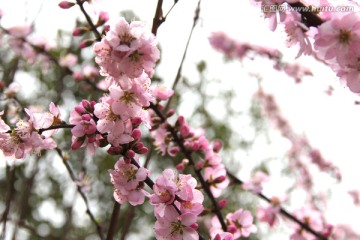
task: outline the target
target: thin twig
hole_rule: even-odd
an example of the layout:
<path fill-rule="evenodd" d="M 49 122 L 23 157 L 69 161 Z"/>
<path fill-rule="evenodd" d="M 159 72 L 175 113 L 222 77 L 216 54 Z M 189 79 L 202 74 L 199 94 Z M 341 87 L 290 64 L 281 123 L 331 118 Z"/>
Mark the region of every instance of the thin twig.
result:
<path fill-rule="evenodd" d="M 327 240 L 328 238 L 321 234 L 322 233 L 317 232 L 308 225 L 304 223 L 283 208 L 281 206 L 280 210 L 280 213 L 289 219 L 293 221 L 303 228 L 304 229 L 319 239 L 323 240 Z M 234 183 L 241 185 L 245 183 L 227 170 L 227 175 L 233 180 L 233 184 Z M 252 191 L 251 192 L 259 197 L 269 203 L 271 203 L 271 199 L 263 194 Z"/>
<path fill-rule="evenodd" d="M 101 41 L 101 35 L 98 31 L 96 27 L 92 21 L 90 17 L 87 13 L 86 10 L 85 10 L 83 5 L 85 1 L 80 0 L 76 0 L 77 3 L 81 10 L 81 11 L 84 15 L 93 33 L 95 34 L 96 38 L 97 41 Z"/>
<path fill-rule="evenodd" d="M 186 46 L 183 53 L 182 59 L 179 66 L 175 79 L 173 83 L 172 89 L 175 91 L 175 89 L 182 75 L 182 68 L 185 60 L 189 45 L 190 41 L 192 37 L 193 32 L 199 18 L 200 8 L 201 0 L 199 0 L 198 3 L 195 13 L 193 23 L 190 33 L 187 40 Z M 165 110 L 168 110 L 169 107 L 172 99 L 172 95 L 168 100 L 168 101 L 165 107 Z"/>
<path fill-rule="evenodd" d="M 8 182 L 7 187 L 8 187 L 6 196 L 5 209 L 2 215 L 1 222 L 3 222 L 2 234 L 0 235 L 0 239 L 5 239 L 6 233 L 6 226 L 7 220 L 11 205 L 13 196 L 15 191 L 14 185 L 15 179 L 15 169 L 14 167 L 10 167 L 7 163 L 6 165 L 6 170 Z"/>
<path fill-rule="evenodd" d="M 62 152 L 59 148 L 55 148 L 56 151 L 61 158 L 72 180 L 76 185 L 77 186 L 77 190 L 81 197 L 82 197 L 87 209 L 86 212 L 89 216 L 94 225 L 96 226 L 97 232 L 101 240 L 105 239 L 104 238 L 101 226 L 100 226 L 92 212 L 91 212 L 88 200 L 85 194 L 82 190 L 80 185 L 76 184 L 76 177 L 69 163 L 68 164 L 68 160 L 65 159 Z"/>

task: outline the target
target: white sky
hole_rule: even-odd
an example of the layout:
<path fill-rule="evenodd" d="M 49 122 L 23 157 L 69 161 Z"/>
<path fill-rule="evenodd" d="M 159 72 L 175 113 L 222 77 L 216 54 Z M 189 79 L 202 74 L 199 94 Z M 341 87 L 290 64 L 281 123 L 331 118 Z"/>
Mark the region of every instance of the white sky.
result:
<path fill-rule="evenodd" d="M 359 98 L 341 85 L 333 72 L 327 67 L 320 64 L 308 57 L 300 57 L 299 61 L 306 66 L 311 66 L 315 77 L 308 78 L 301 84 L 294 84 L 292 79 L 280 78 L 272 79 L 273 75 L 262 74 L 266 77 L 264 84 L 266 92 L 274 93 L 283 113 L 297 132 L 306 134 L 312 145 L 318 147 L 327 159 L 333 160 L 334 164 L 339 166 L 343 175 L 343 184 L 334 186 L 334 197 L 329 206 L 328 216 L 329 222 L 351 223 L 355 229 L 360 229 L 360 222 L 349 217 L 349 213 L 360 216 L 359 208 L 354 209 L 346 192 L 350 189 L 359 189 L 360 175 L 358 173 L 359 165 L 360 107 L 353 104 L 354 100 Z M 292 62 L 297 54 L 297 47 L 289 50 L 284 45 L 286 34 L 280 31 L 274 33 L 268 30 L 268 24 L 261 16 L 260 10 L 249 4 L 249 0 L 242 1 L 236 0 L 203 0 L 201 11 L 201 24 L 196 28 L 184 69 L 184 75 L 189 76 L 194 73 L 194 64 L 204 59 L 208 61 L 208 76 L 214 78 L 221 78 L 224 82 L 224 86 L 232 86 L 239 87 L 239 92 L 246 94 L 250 93 L 245 74 L 240 73 L 240 64 L 230 70 L 223 65 L 221 55 L 211 50 L 206 39 L 212 31 L 225 31 L 231 36 L 240 40 L 279 49 L 284 53 L 287 60 Z M 10 1 L 0 0 L 0 9 L 9 14 L 1 20 L 4 26 L 8 26 L 30 22 L 37 16 L 36 22 L 38 35 L 55 38 L 58 27 L 71 31 L 74 24 L 74 16 L 82 16 L 77 7 L 69 10 L 62 10 L 56 4 L 61 1 L 23 0 Z M 158 32 L 158 38 L 163 50 L 162 63 L 158 70 L 159 74 L 166 80 L 166 84 L 171 85 L 176 73 L 191 25 L 197 1 L 180 0 Z M 104 0 L 97 1 L 98 5 L 109 12 L 111 16 L 117 16 L 120 10 L 131 9 L 151 26 L 157 0 L 124 0 L 120 1 Z M 328 85 L 332 85 L 335 89 L 333 96 L 329 97 L 324 92 Z M 254 64 L 249 67 L 254 71 L 263 67 Z M 165 6 L 170 7 L 173 1 L 165 0 Z M 287 239 L 283 236 L 275 239 Z M 339 202 L 346 203 L 339 206 Z"/>

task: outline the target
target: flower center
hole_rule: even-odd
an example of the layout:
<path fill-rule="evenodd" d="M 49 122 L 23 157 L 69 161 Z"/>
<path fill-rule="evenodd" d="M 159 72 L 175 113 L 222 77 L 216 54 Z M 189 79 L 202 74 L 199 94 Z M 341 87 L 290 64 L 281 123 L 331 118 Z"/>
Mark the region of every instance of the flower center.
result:
<path fill-rule="evenodd" d="M 143 54 L 142 54 L 137 51 L 136 51 L 131 54 L 129 56 L 131 62 L 139 62 L 141 57 Z"/>
<path fill-rule="evenodd" d="M 338 35 L 339 42 L 345 44 L 349 44 L 351 39 L 351 32 L 347 30 L 343 29 L 341 29 L 340 32 L 339 37 Z"/>
<path fill-rule="evenodd" d="M 179 220 L 175 222 L 172 222 L 171 225 L 171 235 L 175 235 L 178 234 L 182 235 L 183 234 L 183 230 L 185 226 L 183 225 L 182 224 L 180 220 Z"/>
<path fill-rule="evenodd" d="M 132 36 L 132 35 L 128 33 L 124 33 L 124 34 L 119 36 L 120 41 L 120 45 L 124 44 L 128 46 L 129 48 L 131 43 L 134 40 L 136 40 L 136 38 Z"/>
<path fill-rule="evenodd" d="M 137 169 L 131 168 L 132 167 L 125 169 L 123 173 L 123 175 L 126 179 L 127 177 L 127 182 L 129 182 L 135 179 L 136 179 L 136 177 Z"/>
<path fill-rule="evenodd" d="M 121 97 L 121 101 L 122 100 L 127 104 L 132 103 L 130 102 L 135 102 L 135 100 L 133 96 L 133 93 L 129 92 L 125 92 L 123 96 Z"/>

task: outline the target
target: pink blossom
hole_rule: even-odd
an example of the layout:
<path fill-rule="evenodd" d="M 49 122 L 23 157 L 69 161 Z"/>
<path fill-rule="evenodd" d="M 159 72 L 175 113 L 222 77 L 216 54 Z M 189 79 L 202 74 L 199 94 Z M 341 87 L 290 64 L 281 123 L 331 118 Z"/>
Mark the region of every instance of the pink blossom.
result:
<path fill-rule="evenodd" d="M 315 41 L 314 45 L 318 52 L 319 56 L 328 61 L 335 58 L 337 62 L 340 66 L 346 66 L 348 63 L 349 56 L 354 55 L 359 55 L 360 53 L 359 42 L 360 44 L 360 25 L 359 21 L 360 19 L 358 13 L 349 13 L 338 18 L 335 16 L 318 27 L 318 34 L 315 35 Z"/>
<path fill-rule="evenodd" d="M 228 232 L 221 232 L 223 233 L 218 233 L 211 239 L 214 240 L 234 240 L 234 238 L 232 234 Z"/>
<path fill-rule="evenodd" d="M 198 240 L 199 236 L 195 229 L 192 227 L 196 222 L 197 217 L 193 214 L 189 213 L 185 213 L 180 216 L 175 210 L 166 215 L 162 218 L 158 218 L 155 224 L 154 228 L 156 239 L 161 240 Z"/>
<path fill-rule="evenodd" d="M 160 53 L 156 46 L 156 41 L 154 36 L 146 30 L 145 26 L 142 22 L 134 21 L 128 24 L 124 18 L 120 18 L 116 24 L 110 26 L 110 30 L 106 34 L 102 41 L 94 45 L 94 50 L 96 54 L 95 60 L 101 66 L 101 74 L 105 76 L 109 76 L 117 78 L 125 75 L 131 78 L 139 77 L 144 71 L 150 78 L 153 74 L 153 69 L 157 60 L 159 59 Z"/>
<path fill-rule="evenodd" d="M 63 67 L 69 67 L 67 68 L 73 67 L 78 61 L 78 57 L 74 54 L 70 53 L 66 55 L 59 60 L 59 65 Z"/>
<path fill-rule="evenodd" d="M 291 12 L 286 15 L 286 17 L 284 22 L 285 28 L 285 30 L 288 36 L 287 42 L 287 46 L 289 47 L 296 44 L 299 44 L 300 48 L 300 49 L 297 56 L 295 57 L 297 58 L 303 54 L 308 55 L 312 54 L 312 45 L 306 33 L 309 29 L 308 27 L 301 22 L 301 16 L 299 13 L 295 12 Z"/>
<path fill-rule="evenodd" d="M 205 167 L 204 178 L 208 183 L 210 187 L 210 189 L 212 193 L 215 198 L 219 197 L 224 189 L 228 186 L 229 182 L 229 181 L 226 177 L 226 170 L 223 165 L 219 165 L 219 166 L 215 168 L 211 168 L 211 167 L 206 168 Z"/>
<path fill-rule="evenodd" d="M 165 86 L 154 86 L 156 87 L 152 87 L 151 90 L 152 93 L 155 98 L 161 100 L 166 100 L 170 98 L 174 93 L 174 90 L 166 88 Z"/>
<path fill-rule="evenodd" d="M 115 163 L 115 169 L 109 171 L 111 177 L 111 181 L 114 185 L 115 189 L 114 192 L 114 196 L 115 200 L 122 204 L 128 201 L 131 205 L 135 206 L 143 203 L 145 198 L 146 193 L 143 189 L 144 184 L 143 183 L 149 174 L 148 170 L 142 167 L 138 168 L 135 165 L 126 163 L 122 157 Z"/>
<path fill-rule="evenodd" d="M 258 193 L 262 192 L 262 183 L 268 181 L 269 179 L 269 178 L 267 174 L 261 171 L 257 171 L 253 177 L 249 181 L 245 182 L 242 186 L 245 190 L 250 190 L 255 192 Z"/>
<path fill-rule="evenodd" d="M 271 199 L 270 205 L 265 207 L 263 206 L 259 206 L 257 209 L 257 217 L 260 221 L 267 222 L 271 228 L 272 227 L 276 225 L 274 224 L 277 224 L 278 220 L 278 215 L 280 212 L 280 204 L 287 198 L 283 198 L 273 197 Z"/>

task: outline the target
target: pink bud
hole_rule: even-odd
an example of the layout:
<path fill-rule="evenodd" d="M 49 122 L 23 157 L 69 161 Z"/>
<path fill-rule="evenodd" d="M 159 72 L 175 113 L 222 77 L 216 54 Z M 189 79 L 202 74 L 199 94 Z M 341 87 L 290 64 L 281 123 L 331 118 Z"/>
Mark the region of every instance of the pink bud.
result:
<path fill-rule="evenodd" d="M 83 49 L 81 48 L 85 48 L 91 46 L 94 42 L 94 40 L 92 39 L 87 39 L 83 40 L 81 43 L 80 41 L 79 48 Z"/>
<path fill-rule="evenodd" d="M 180 163 L 176 165 L 176 169 L 179 171 L 183 171 L 185 168 L 185 164 L 181 162 L 182 163 Z"/>
<path fill-rule="evenodd" d="M 75 28 L 72 33 L 72 36 L 81 36 L 85 33 L 89 31 L 89 29 L 85 27 L 78 27 L 80 28 Z"/>
<path fill-rule="evenodd" d="M 189 226 L 195 230 L 200 226 L 196 223 L 194 223 L 191 225 Z"/>
<path fill-rule="evenodd" d="M 134 139 L 135 141 L 136 139 L 136 141 L 141 139 L 142 134 L 140 130 L 138 129 L 134 129 L 131 135 Z"/>
<path fill-rule="evenodd" d="M 233 233 L 234 233 L 238 230 L 237 229 L 235 226 L 232 225 L 228 226 L 228 230 L 227 228 L 228 232 Z"/>
<path fill-rule="evenodd" d="M 218 203 L 218 207 L 221 209 L 225 208 L 227 204 L 227 200 L 225 199 L 221 199 Z"/>
<path fill-rule="evenodd" d="M 146 154 L 148 152 L 148 148 L 146 147 L 144 147 L 140 149 L 138 151 L 139 154 Z"/>
<path fill-rule="evenodd" d="M 166 114 L 167 119 L 168 118 L 174 115 L 175 114 L 175 110 L 174 109 L 170 109 Z"/>
<path fill-rule="evenodd" d="M 80 105 L 76 105 L 78 106 L 75 106 L 74 110 L 81 115 L 85 113 L 86 113 L 86 111 L 84 107 Z"/>
<path fill-rule="evenodd" d="M 63 1 L 59 3 L 58 6 L 63 9 L 68 9 L 74 6 L 76 4 L 71 2 L 65 1 Z"/>
<path fill-rule="evenodd" d="M 99 15 L 99 17 L 98 21 L 96 25 L 99 26 L 103 25 L 103 24 L 109 20 L 109 14 L 107 12 L 101 11 Z"/>
<path fill-rule="evenodd" d="M 131 119 L 132 127 L 135 128 L 139 126 L 142 122 L 141 118 L 139 117 L 135 117 Z"/>
<path fill-rule="evenodd" d="M 181 149 L 177 146 L 173 147 L 172 147 L 168 149 L 168 154 L 173 157 L 175 157 L 180 150 Z"/>
<path fill-rule="evenodd" d="M 82 120 L 86 121 L 90 121 L 92 119 L 91 115 L 87 114 L 83 114 L 81 117 Z"/>
<path fill-rule="evenodd" d="M 184 124 L 184 117 L 183 116 L 179 116 L 177 120 L 177 124 L 181 126 L 182 125 Z"/>
<path fill-rule="evenodd" d="M 218 177 L 212 181 L 215 183 L 220 183 L 226 180 L 226 176 L 220 176 Z"/>
<path fill-rule="evenodd" d="M 81 72 L 77 71 L 75 72 L 73 72 L 72 77 L 75 79 L 73 80 L 80 81 L 84 79 L 84 76 Z"/>
<path fill-rule="evenodd" d="M 80 148 L 84 142 L 85 141 L 85 137 L 81 137 L 83 138 L 76 138 L 74 142 L 72 143 L 71 148 L 73 151 L 74 151 Z"/>
<path fill-rule="evenodd" d="M 91 102 L 87 100 L 82 100 L 82 102 L 81 102 L 83 107 L 89 112 L 92 113 L 94 111 L 94 107 L 92 103 L 93 102 Z"/>
<path fill-rule="evenodd" d="M 204 162 L 200 161 L 195 164 L 196 165 L 196 169 L 202 169 L 204 166 Z"/>
<path fill-rule="evenodd" d="M 190 129 L 188 125 L 186 124 L 182 124 L 184 125 L 181 125 L 180 129 L 180 133 L 181 137 L 185 138 L 189 135 L 190 131 Z"/>
<path fill-rule="evenodd" d="M 217 140 L 214 141 L 213 150 L 215 152 L 219 152 L 222 147 L 222 145 L 221 141 Z"/>
<path fill-rule="evenodd" d="M 122 149 L 119 145 L 118 147 L 110 147 L 107 152 L 109 153 L 107 154 L 114 155 L 118 155 L 122 153 Z"/>
<path fill-rule="evenodd" d="M 135 152 L 132 150 L 128 150 L 127 152 L 126 150 L 125 156 L 129 158 L 133 158 L 135 156 Z"/>

